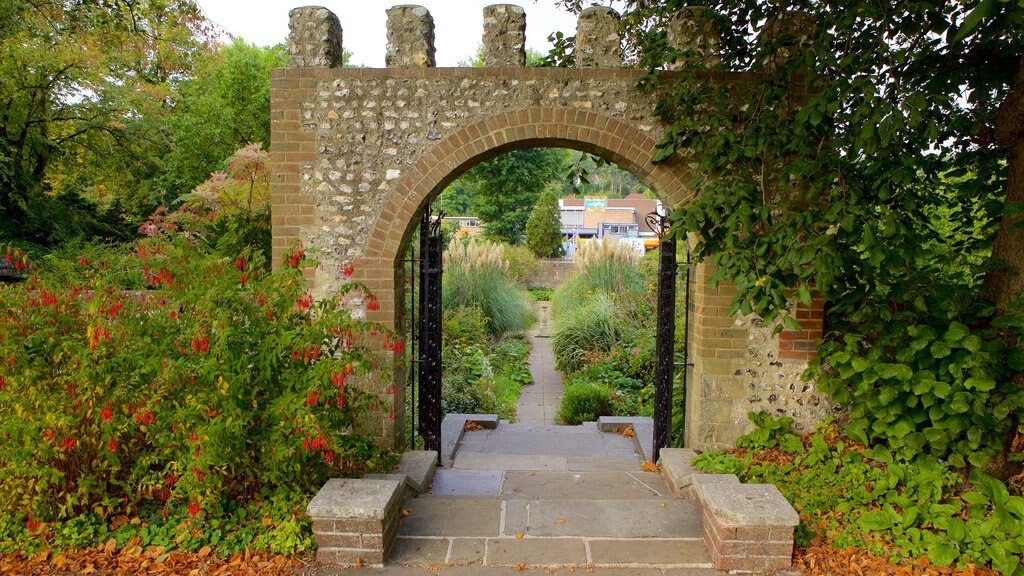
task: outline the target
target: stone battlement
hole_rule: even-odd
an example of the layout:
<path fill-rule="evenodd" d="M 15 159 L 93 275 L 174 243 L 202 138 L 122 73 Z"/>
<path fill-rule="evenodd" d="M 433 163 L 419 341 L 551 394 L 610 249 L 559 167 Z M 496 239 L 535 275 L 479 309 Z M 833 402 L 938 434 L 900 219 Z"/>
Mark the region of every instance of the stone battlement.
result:
<path fill-rule="evenodd" d="M 307 6 L 290 10 L 289 63 L 290 67 L 320 67 L 333 68 L 342 66 L 342 29 L 337 17 L 327 9 L 319 6 Z M 423 68 L 435 66 L 434 20 L 426 8 L 416 5 L 398 5 L 387 10 L 387 43 L 386 66 L 390 68 Z M 594 6 L 581 11 L 576 30 L 575 62 L 578 68 L 619 68 L 624 64 L 620 33 L 620 15 L 612 8 Z M 511 4 L 495 4 L 483 8 L 484 19 L 482 40 L 484 66 L 495 68 L 521 68 L 525 66 L 525 44 L 526 14 L 522 7 Z M 686 7 L 674 15 L 669 24 L 669 42 L 681 53 L 676 62 L 700 60 L 710 69 L 718 65 L 719 30 L 712 11 L 699 7 Z M 779 24 L 770 30 L 788 30 L 792 28 Z"/>

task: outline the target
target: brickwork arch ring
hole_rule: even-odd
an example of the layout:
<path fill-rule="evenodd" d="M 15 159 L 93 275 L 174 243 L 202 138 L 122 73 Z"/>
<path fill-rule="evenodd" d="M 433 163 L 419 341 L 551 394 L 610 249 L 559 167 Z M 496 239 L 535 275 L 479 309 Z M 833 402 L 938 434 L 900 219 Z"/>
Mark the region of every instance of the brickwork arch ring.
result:
<path fill-rule="evenodd" d="M 616 119 L 593 112 L 562 108 L 533 108 L 494 115 L 464 128 L 440 142 L 428 152 L 399 180 L 397 188 L 389 197 L 369 238 L 365 256 L 380 262 L 392 262 L 397 266 L 404 255 L 408 240 L 418 225 L 420 212 L 452 182 L 469 169 L 484 161 L 513 150 L 535 147 L 554 147 L 569 148 L 599 156 L 630 172 L 649 188 L 669 207 L 676 207 L 692 196 L 686 185 L 690 181 L 686 168 L 679 161 L 654 165 L 650 160 L 656 151 L 654 139 L 635 127 Z"/>

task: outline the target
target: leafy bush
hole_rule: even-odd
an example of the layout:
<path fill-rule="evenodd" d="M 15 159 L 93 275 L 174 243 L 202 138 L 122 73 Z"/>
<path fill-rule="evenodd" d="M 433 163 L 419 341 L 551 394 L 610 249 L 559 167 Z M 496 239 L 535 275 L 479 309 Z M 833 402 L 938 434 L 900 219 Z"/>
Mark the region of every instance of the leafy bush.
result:
<path fill-rule="evenodd" d="M 519 337 L 508 337 L 496 339 L 488 335 L 482 310 L 478 307 L 467 308 L 462 307 L 445 311 L 442 330 L 444 338 L 442 392 L 442 412 L 447 413 L 496 413 L 505 418 L 513 420 L 521 386 L 532 381 L 527 360 L 530 349 L 528 341 Z"/>
<path fill-rule="evenodd" d="M 533 322 L 534 313 L 526 293 L 515 286 L 506 273 L 508 265 L 503 259 L 500 246 L 485 242 L 470 241 L 466 243 L 454 242 L 445 253 L 445 280 L 443 284 L 442 303 L 444 309 L 478 306 L 487 319 L 489 332 L 495 336 L 526 329 Z"/>
<path fill-rule="evenodd" d="M 595 421 L 598 417 L 613 414 L 611 394 L 610 390 L 603 384 L 587 380 L 577 379 L 566 384 L 559 408 L 558 415 L 563 424 L 578 425 L 584 422 Z"/>
<path fill-rule="evenodd" d="M 817 378 L 819 387 L 849 409 L 848 436 L 866 445 L 882 443 L 904 459 L 928 454 L 946 460 L 954 466 L 984 466 L 994 456 L 1007 448 L 1006 439 L 1024 415 L 1024 390 L 1014 380 L 1014 375 L 1024 369 L 1024 350 L 1014 344 L 1024 335 L 1020 314 L 1007 313 L 996 322 L 991 305 L 969 300 L 940 286 L 911 296 L 909 302 L 878 308 L 866 306 L 860 323 L 843 327 L 844 332 L 829 339 L 820 349 L 819 359 L 812 363 L 808 375 Z"/>
<path fill-rule="evenodd" d="M 544 287 L 531 287 L 526 290 L 536 301 L 551 301 L 554 292 L 554 288 Z"/>
<path fill-rule="evenodd" d="M 644 294 L 643 280 L 638 269 L 632 266 L 626 266 L 609 259 L 593 262 L 581 268 L 561 284 L 556 290 L 552 298 L 553 309 L 556 315 L 569 310 L 585 301 L 589 295 L 601 292 L 617 297 L 626 293 Z"/>
<path fill-rule="evenodd" d="M 737 448 L 745 448 L 762 449 L 779 447 L 786 452 L 799 453 L 803 451 L 803 446 L 799 438 L 793 432 L 791 427 L 793 418 L 788 416 L 778 418 L 774 418 L 766 412 L 748 412 L 748 418 L 755 424 L 755 429 L 749 433 L 739 437 L 736 442 Z"/>
<path fill-rule="evenodd" d="M 589 355 L 597 353 L 609 353 L 616 344 L 618 332 L 614 316 L 614 299 L 607 293 L 597 293 L 571 309 L 558 313 L 553 320 L 555 329 L 552 345 L 556 360 L 556 368 L 568 374 L 578 371 L 584 366 Z"/>
<path fill-rule="evenodd" d="M 1024 547 L 1024 496 L 1012 493 L 1005 483 L 977 471 L 970 473 L 970 484 L 946 464 L 931 456 L 921 456 L 910 462 L 897 459 L 892 452 L 880 447 L 868 451 L 832 434 L 815 433 L 805 440 L 789 459 L 751 451 L 744 455 L 707 452 L 693 460 L 698 470 L 737 474 L 744 482 L 774 483 L 801 512 L 801 523 L 794 534 L 798 546 L 856 547 L 899 564 L 916 564 L 915 559 L 924 557 L 937 566 L 989 565 L 1004 576 L 1024 574 L 1021 558 Z"/>
<path fill-rule="evenodd" d="M 353 432 L 363 417 L 386 408 L 388 401 L 362 391 L 356 383 L 378 367 L 382 355 L 359 342 L 381 342 L 390 353 L 401 352 L 401 342 L 375 324 L 355 320 L 342 304 L 342 295 L 364 291 L 360 285 L 347 284 L 339 297 L 314 303 L 303 287 L 301 252 L 293 253 L 282 270 L 268 274 L 258 256 L 228 260 L 211 257 L 187 242 L 146 239 L 127 246 L 92 253 L 95 260 L 75 259 L 77 269 L 62 265 L 56 278 L 41 273 L 21 285 L 0 287 L 0 519 L 4 539 L 15 543 L 39 535 L 42 526 L 92 514 L 104 518 L 153 514 L 191 519 L 216 518 L 281 493 L 309 495 L 329 477 L 390 468 L 394 456 L 374 448 L 368 439 Z"/>

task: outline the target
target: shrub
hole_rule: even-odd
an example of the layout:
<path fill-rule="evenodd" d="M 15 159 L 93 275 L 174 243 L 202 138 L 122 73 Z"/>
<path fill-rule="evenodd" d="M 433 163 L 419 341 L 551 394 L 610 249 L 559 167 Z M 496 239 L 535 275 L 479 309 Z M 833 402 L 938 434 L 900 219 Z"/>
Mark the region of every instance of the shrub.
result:
<path fill-rule="evenodd" d="M 445 280 L 443 284 L 442 304 L 445 309 L 478 306 L 487 318 L 489 332 L 496 336 L 511 332 L 525 330 L 533 321 L 533 311 L 526 293 L 515 286 L 506 274 L 508 264 L 503 260 L 501 247 L 493 243 L 472 241 L 466 243 L 454 242 L 445 253 Z"/>
<path fill-rule="evenodd" d="M 507 273 L 510 279 L 523 286 L 530 286 L 535 282 L 540 271 L 540 265 L 537 259 L 529 249 L 523 246 L 505 245 L 503 248 L 503 258 L 507 265 Z"/>
<path fill-rule="evenodd" d="M 610 390 L 602 384 L 588 380 L 572 380 L 566 385 L 559 409 L 559 419 L 566 424 L 573 425 L 578 425 L 584 422 L 595 421 L 598 417 L 613 414 L 611 394 Z"/>
<path fill-rule="evenodd" d="M 644 294 L 644 286 L 642 276 L 635 266 L 622 264 L 612 259 L 599 259 L 591 258 L 587 264 L 580 266 L 576 273 L 571 276 L 556 289 L 551 299 L 556 315 L 566 311 L 586 301 L 589 295 L 600 292 L 618 296 L 628 294 Z"/>
<path fill-rule="evenodd" d="M 487 338 L 487 320 L 479 306 L 460 306 L 449 309 L 445 309 L 443 313 L 442 328 L 443 340 L 445 348 L 451 348 L 484 342 Z"/>
<path fill-rule="evenodd" d="M 598 293 L 585 300 L 579 305 L 556 315 L 554 321 L 555 330 L 552 345 L 556 360 L 557 369 L 569 374 L 580 370 L 584 365 L 588 356 L 595 353 L 609 353 L 616 344 L 618 331 L 614 317 L 614 299 L 607 293 Z"/>
<path fill-rule="evenodd" d="M 276 493 L 310 494 L 329 477 L 390 468 L 393 455 L 374 449 L 367 438 L 353 432 L 368 413 L 381 410 L 385 400 L 360 390 L 352 380 L 370 375 L 381 360 L 380 354 L 359 342 L 382 341 L 389 352 L 401 352 L 401 342 L 375 324 L 355 320 L 342 304 L 342 295 L 365 295 L 362 286 L 348 283 L 340 296 L 315 303 L 303 287 L 301 252 L 293 253 L 281 271 L 265 273 L 259 256 L 228 260 L 211 257 L 184 240 L 149 239 L 105 252 L 94 261 L 78 260 L 78 273 L 63 265 L 58 281 L 42 273 L 18 286 L 0 287 L 0 518 L 12 539 L 28 536 L 10 529 L 13 521 L 26 528 L 89 514 L 134 516 L 148 510 L 167 517 L 217 516 Z M 149 288 L 126 292 L 124 286 Z"/>

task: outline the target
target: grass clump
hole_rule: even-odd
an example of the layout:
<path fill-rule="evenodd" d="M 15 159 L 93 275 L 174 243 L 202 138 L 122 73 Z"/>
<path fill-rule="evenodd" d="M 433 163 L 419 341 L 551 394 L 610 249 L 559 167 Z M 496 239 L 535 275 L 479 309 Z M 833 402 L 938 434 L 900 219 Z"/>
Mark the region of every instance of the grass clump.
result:
<path fill-rule="evenodd" d="M 472 240 L 468 242 L 452 242 L 444 256 L 445 280 L 443 284 L 442 305 L 447 310 L 463 307 L 479 307 L 486 319 L 489 333 L 494 336 L 525 330 L 534 321 L 534 313 L 527 294 L 515 285 L 508 275 L 508 262 L 504 260 L 502 246 L 490 242 Z"/>

